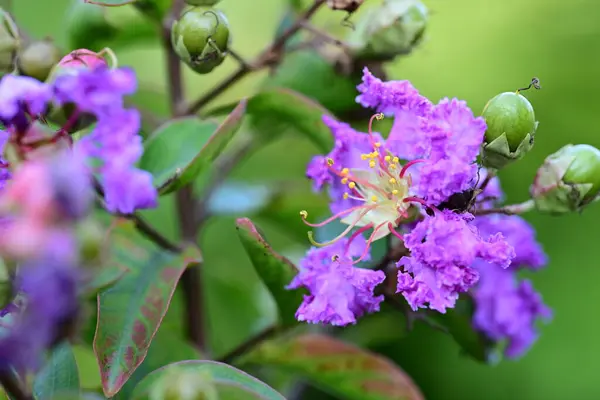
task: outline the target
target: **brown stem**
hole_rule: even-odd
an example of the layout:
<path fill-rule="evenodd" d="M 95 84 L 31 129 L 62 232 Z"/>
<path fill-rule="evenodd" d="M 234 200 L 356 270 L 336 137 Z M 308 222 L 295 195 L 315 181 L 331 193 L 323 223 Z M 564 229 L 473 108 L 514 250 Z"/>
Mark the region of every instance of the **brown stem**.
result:
<path fill-rule="evenodd" d="M 237 358 L 249 351 L 257 345 L 270 338 L 274 336 L 279 330 L 277 326 L 270 326 L 258 334 L 245 341 L 228 353 L 220 358 L 219 361 L 229 364 Z"/>
<path fill-rule="evenodd" d="M 481 216 L 493 214 L 516 215 L 525 213 L 533 209 L 535 205 L 534 200 L 529 200 L 522 203 L 510 205 L 498 208 L 487 209 L 475 210 L 471 213 L 476 216 Z"/>
<path fill-rule="evenodd" d="M 272 64 L 275 60 L 279 59 L 285 45 L 289 39 L 303 27 L 303 23 L 311 18 L 327 0 L 315 0 L 310 8 L 307 9 L 297 20 L 294 24 L 285 31 L 270 45 L 258 56 L 257 61 L 250 64 L 246 63 L 241 64 L 239 68 L 221 83 L 189 106 L 186 111 L 186 114 L 193 114 L 199 111 L 203 107 L 221 94 L 232 85 L 244 77 L 250 72 L 264 68 Z"/>
<path fill-rule="evenodd" d="M 181 13 L 185 5 L 184 0 L 174 0 L 171 11 L 163 21 L 163 44 L 166 54 L 165 53 L 167 66 L 168 82 L 171 110 L 172 115 L 178 115 L 184 102 L 184 98 L 182 74 L 181 62 L 179 58 L 172 47 L 171 40 L 171 28 L 175 20 Z"/>

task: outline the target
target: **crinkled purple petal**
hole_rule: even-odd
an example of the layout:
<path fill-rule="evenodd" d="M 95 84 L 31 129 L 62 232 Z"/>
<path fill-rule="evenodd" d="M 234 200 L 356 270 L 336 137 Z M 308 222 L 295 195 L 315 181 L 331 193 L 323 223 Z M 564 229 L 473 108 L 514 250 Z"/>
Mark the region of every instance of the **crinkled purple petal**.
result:
<path fill-rule="evenodd" d="M 0 119 L 8 124 L 23 111 L 26 111 L 34 115 L 40 114 L 46 110 L 48 102 L 52 99 L 52 91 L 49 86 L 33 78 L 23 76 L 5 75 L 0 81 Z M 27 110 L 23 110 L 24 105 Z"/>
<path fill-rule="evenodd" d="M 296 314 L 297 320 L 312 323 L 322 323 L 341 326 L 356 323 L 356 319 L 366 313 L 378 311 L 380 304 L 383 300 L 383 296 L 374 296 L 374 288 L 384 281 L 386 275 L 381 271 L 375 271 L 352 267 L 352 258 L 364 249 L 365 243 L 364 238 L 360 237 L 348 247 L 347 252 L 348 239 L 343 239 L 329 246 L 310 249 L 305 257 L 300 263 L 300 271 L 287 288 L 291 289 L 306 287 L 310 293 L 304 299 Z M 334 255 L 339 257 L 336 262 L 332 260 Z"/>
<path fill-rule="evenodd" d="M 538 334 L 536 323 L 539 319 L 548 320 L 552 317 L 552 312 L 543 302 L 541 297 L 533 288 L 529 280 L 518 282 L 514 269 L 503 270 L 484 262 L 478 262 L 473 265 L 480 271 L 480 281 L 473 293 L 476 305 L 473 323 L 476 329 L 480 330 L 493 340 L 508 340 L 508 345 L 504 352 L 508 358 L 516 358 L 522 356 L 533 344 L 537 340 Z"/>
<path fill-rule="evenodd" d="M 138 209 L 142 209 L 153 208 L 157 206 L 157 192 L 153 185 L 152 175 L 148 172 L 131 168 L 127 169 L 122 169 L 106 167 L 102 169 L 102 184 L 104 189 L 105 195 L 106 206 L 109 211 L 124 214 L 129 214 Z"/>
<path fill-rule="evenodd" d="M 411 232 L 405 235 L 405 245 L 410 251 L 410 256 L 401 258 L 397 266 L 402 269 L 398 275 L 397 292 L 403 294 L 413 309 L 422 308 L 428 306 L 444 314 L 446 308 L 453 307 L 459 293 L 467 291 L 477 282 L 478 274 L 471 266 L 475 260 L 479 258 L 496 264 L 496 268 L 506 268 L 514 256 L 514 251 L 510 245 L 504 242 L 500 234 L 484 241 L 479 235 L 475 227 L 470 224 L 473 218 L 470 214 L 456 214 L 447 210 L 438 213 L 433 217 L 429 217 L 418 223 Z"/>

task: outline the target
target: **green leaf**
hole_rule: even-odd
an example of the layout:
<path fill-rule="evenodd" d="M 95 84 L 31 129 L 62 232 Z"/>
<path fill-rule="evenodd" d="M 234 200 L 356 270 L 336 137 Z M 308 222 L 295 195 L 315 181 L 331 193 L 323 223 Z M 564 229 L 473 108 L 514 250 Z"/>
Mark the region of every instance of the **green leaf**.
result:
<path fill-rule="evenodd" d="M 109 7 L 120 6 L 131 4 L 137 1 L 138 0 L 85 0 L 82 2 L 86 3 Z"/>
<path fill-rule="evenodd" d="M 192 182 L 204 170 L 211 167 L 213 162 L 221 153 L 232 139 L 239 129 L 246 109 L 246 100 L 242 100 L 219 127 L 214 122 L 202 121 L 195 117 L 190 117 L 174 120 L 165 124 L 152 134 L 145 144 L 145 150 L 140 163 L 140 167 L 152 173 L 155 185 L 160 188 L 161 194 L 170 193 Z"/>
<path fill-rule="evenodd" d="M 162 21 L 165 16 L 166 16 L 172 5 L 173 0 L 138 0 L 133 4 L 139 11 L 148 16 L 156 21 Z"/>
<path fill-rule="evenodd" d="M 248 100 L 247 114 L 251 116 L 250 120 L 255 134 L 265 140 L 272 140 L 277 138 L 288 130 L 294 130 L 304 135 L 317 145 L 322 152 L 329 152 L 333 145 L 333 138 L 330 131 L 322 121 L 322 115 L 333 116 L 328 110 L 316 102 L 305 96 L 292 90 L 284 88 L 274 88 L 260 92 Z M 226 114 L 232 109 L 232 105 L 227 105 L 209 111 L 206 115 L 213 116 Z"/>
<path fill-rule="evenodd" d="M 149 395 L 156 384 L 161 382 L 164 378 L 177 371 L 196 373 L 199 379 L 205 379 L 210 376 L 210 381 L 216 388 L 219 395 L 219 400 L 254 400 L 286 400 L 283 396 L 264 383 L 240 370 L 225 364 L 213 361 L 185 361 L 177 363 L 171 364 L 152 373 L 139 383 L 132 396 L 132 400 L 137 400 L 148 399 Z"/>
<path fill-rule="evenodd" d="M 132 222 L 121 222 L 111 231 L 110 239 L 114 244 L 111 262 L 127 266 L 129 270 L 118 283 L 98 295 L 98 310 L 97 325 L 94 341 L 94 350 L 99 364 L 104 393 L 108 397 L 114 396 L 130 377 L 145 358 L 152 340 L 165 316 L 180 276 L 189 265 L 198 263 L 201 257 L 198 249 L 192 246 L 188 247 L 180 254 L 170 253 L 158 247 L 135 231 Z"/>
<path fill-rule="evenodd" d="M 465 353 L 478 361 L 486 363 L 494 363 L 496 356 L 496 345 L 484 335 L 473 328 L 473 322 L 474 304 L 473 299 L 468 296 L 464 295 L 458 299 L 454 308 L 450 309 L 444 314 L 436 312 L 427 313 L 430 318 L 447 330 L 447 331 L 461 347 Z"/>
<path fill-rule="evenodd" d="M 37 400 L 51 399 L 63 393 L 71 393 L 79 391 L 80 386 L 78 369 L 74 355 L 69 342 L 64 342 L 54 348 L 51 353 L 44 367 L 39 371 L 35 377 L 33 385 L 33 392 Z"/>
<path fill-rule="evenodd" d="M 273 340 L 265 343 L 239 361 L 247 364 L 271 366 L 306 379 L 321 389 L 341 398 L 352 400 L 422 400 L 423 396 L 409 376 L 397 366 L 384 357 L 333 338 L 318 334 L 305 334 L 299 336 Z"/>
<path fill-rule="evenodd" d="M 265 88 L 282 87 L 288 88 L 296 91 L 317 101 L 331 112 L 337 114 L 362 108 L 354 101 L 358 93 L 356 87 L 360 82 L 360 76 L 347 76 L 335 70 L 332 60 L 328 60 L 316 50 L 308 49 L 288 54 L 273 76 L 265 80 Z"/>
<path fill-rule="evenodd" d="M 280 320 L 285 325 L 291 325 L 296 324 L 295 313 L 300 304 L 305 293 L 303 290 L 286 290 L 285 286 L 289 284 L 298 271 L 295 265 L 287 259 L 273 251 L 271 247 L 250 220 L 246 218 L 241 218 L 236 221 L 238 234 L 243 245 L 255 269 L 273 296 L 278 307 Z"/>
<path fill-rule="evenodd" d="M 114 263 L 108 265 L 104 265 L 96 271 L 92 279 L 83 286 L 82 292 L 89 296 L 93 295 L 94 296 L 99 292 L 106 289 L 114 284 L 128 272 L 127 267 Z"/>

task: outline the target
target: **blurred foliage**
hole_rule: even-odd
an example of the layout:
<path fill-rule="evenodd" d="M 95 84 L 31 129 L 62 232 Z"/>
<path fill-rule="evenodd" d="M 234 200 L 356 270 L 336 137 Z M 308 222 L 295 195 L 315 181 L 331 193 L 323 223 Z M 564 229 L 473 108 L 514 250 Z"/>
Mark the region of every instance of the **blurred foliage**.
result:
<path fill-rule="evenodd" d="M 534 75 L 540 77 L 543 90 L 527 95 L 534 107 L 540 124 L 536 136 L 536 145 L 526 158 L 501 172 L 509 202 L 525 201 L 535 170 L 547 155 L 567 143 L 588 143 L 600 147 L 595 98 L 600 82 L 596 77 L 600 66 L 600 2 L 593 0 L 566 2 L 539 0 L 425 0 L 431 12 L 429 29 L 421 47 L 407 58 L 402 58 L 386 69 L 392 78 L 411 80 L 422 93 L 434 100 L 447 96 L 465 99 L 477 113 L 493 95 L 525 86 Z M 477 363 L 468 357 L 460 357 L 458 347 L 450 337 L 417 323 L 415 330 L 407 334 L 399 321 L 398 340 L 383 340 L 373 345 L 373 349 L 397 361 L 430 400 L 454 398 L 473 400 L 597 398 L 600 392 L 595 380 L 600 364 L 600 345 L 595 333 L 600 324 L 585 306 L 600 302 L 600 291 L 596 290 L 600 276 L 596 263 L 595 241 L 600 209 L 592 207 L 583 214 L 558 218 L 533 214 L 527 217 L 537 228 L 539 237 L 551 259 L 549 267 L 533 277 L 536 286 L 555 313 L 554 321 L 542 329 L 540 340 L 524 358 L 516 362 L 505 362 L 493 367 Z M 235 239 L 235 217 L 225 216 L 211 220 L 199 237 L 205 263 L 204 270 L 211 344 L 217 355 L 230 350 L 250 335 L 261 331 L 276 319 L 276 306 L 258 278 L 240 243 Z M 309 183 L 301 181 L 307 161 L 319 150 L 306 139 L 286 134 L 282 139 L 264 146 L 236 169 L 234 178 L 251 182 L 277 181 L 291 177 L 298 180 L 298 193 L 310 192 Z M 231 25 L 232 47 L 244 57 L 254 56 L 272 38 L 285 7 L 281 0 L 225 0 L 219 5 L 227 14 Z M 124 33 L 145 39 L 117 50 L 121 64 L 134 66 L 138 73 L 141 91 L 133 100 L 162 117 L 166 114 L 164 60 L 157 41 L 146 39 L 153 28 Z M 64 25 L 67 0 L 13 0 L 16 19 L 35 38 L 52 35 L 61 47 L 69 47 Z M 259 216 L 255 219 L 278 252 L 292 258 L 303 250 L 291 231 L 271 217 Z M 197 76 L 185 70 L 188 98 L 194 98 L 214 85 L 236 67 L 233 59 L 227 59 L 221 68 L 206 76 Z M 176 237 L 177 222 L 169 217 L 175 214 L 172 195 L 162 199 L 159 209 L 144 213 L 168 236 Z M 260 73 L 227 92 L 214 105 L 230 104 L 264 84 L 265 73 Z M 96 385 L 97 369 L 89 355 L 75 349 L 83 385 Z M 316 18 L 333 34 L 348 35 L 340 23 L 344 15 L 323 11 Z M 326 209 L 323 198 L 310 194 L 301 194 L 296 197 L 304 208 L 314 215 Z M 165 322 L 174 325 L 180 318 L 181 308 L 177 292 Z M 321 399 L 312 391 L 305 393 L 306 398 Z M 202 190 L 200 178 L 197 190 Z"/>

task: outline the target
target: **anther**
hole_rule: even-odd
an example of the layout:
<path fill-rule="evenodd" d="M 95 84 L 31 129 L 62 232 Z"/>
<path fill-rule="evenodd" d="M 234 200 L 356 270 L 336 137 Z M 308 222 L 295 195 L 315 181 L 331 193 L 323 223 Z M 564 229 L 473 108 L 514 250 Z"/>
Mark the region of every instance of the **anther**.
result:
<path fill-rule="evenodd" d="M 350 189 L 354 189 L 356 186 L 355 182 L 350 182 L 348 185 L 348 186 Z"/>
<path fill-rule="evenodd" d="M 348 168 L 344 168 L 341 170 L 341 174 L 344 175 L 348 175 L 349 171 L 349 169 Z"/>
<path fill-rule="evenodd" d="M 331 166 L 335 165 L 334 164 L 334 160 L 331 158 L 327 158 L 326 160 L 328 165 Z"/>
<path fill-rule="evenodd" d="M 369 163 L 369 167 L 372 168 L 374 168 L 376 166 L 376 162 L 373 160 L 372 159 Z"/>
<path fill-rule="evenodd" d="M 375 142 L 374 144 L 376 148 L 380 148 L 381 147 L 381 143 L 379 142 Z"/>
<path fill-rule="evenodd" d="M 299 213 L 302 218 L 306 219 L 308 216 L 308 212 L 305 210 L 301 210 L 300 213 Z"/>
<path fill-rule="evenodd" d="M 389 163 L 390 162 L 392 157 L 388 155 L 384 157 L 384 160 Z"/>
<path fill-rule="evenodd" d="M 394 178 L 390 178 L 389 181 L 390 184 L 396 184 L 397 182 L 398 181 Z"/>
<path fill-rule="evenodd" d="M 345 177 L 341 180 L 342 185 L 343 183 L 344 185 L 348 183 L 348 179 L 349 178 Z"/>
<path fill-rule="evenodd" d="M 377 113 L 379 114 L 375 114 L 375 118 L 378 120 L 382 120 L 384 118 L 384 114 L 382 113 Z"/>
<path fill-rule="evenodd" d="M 333 262 L 337 262 L 339 260 L 340 256 L 336 254 L 334 254 L 331 258 L 331 259 Z"/>
<path fill-rule="evenodd" d="M 343 195 L 343 199 L 348 199 L 349 198 L 349 194 L 348 193 L 344 193 Z"/>
<path fill-rule="evenodd" d="M 377 202 L 378 201 L 378 197 L 374 195 L 371 197 L 371 201 L 373 202 Z"/>
<path fill-rule="evenodd" d="M 367 160 L 369 158 L 369 154 L 361 154 L 361 159 L 363 160 Z"/>
<path fill-rule="evenodd" d="M 399 164 L 399 158 L 397 157 L 393 157 L 393 162 L 397 164 L 398 162 Z"/>

